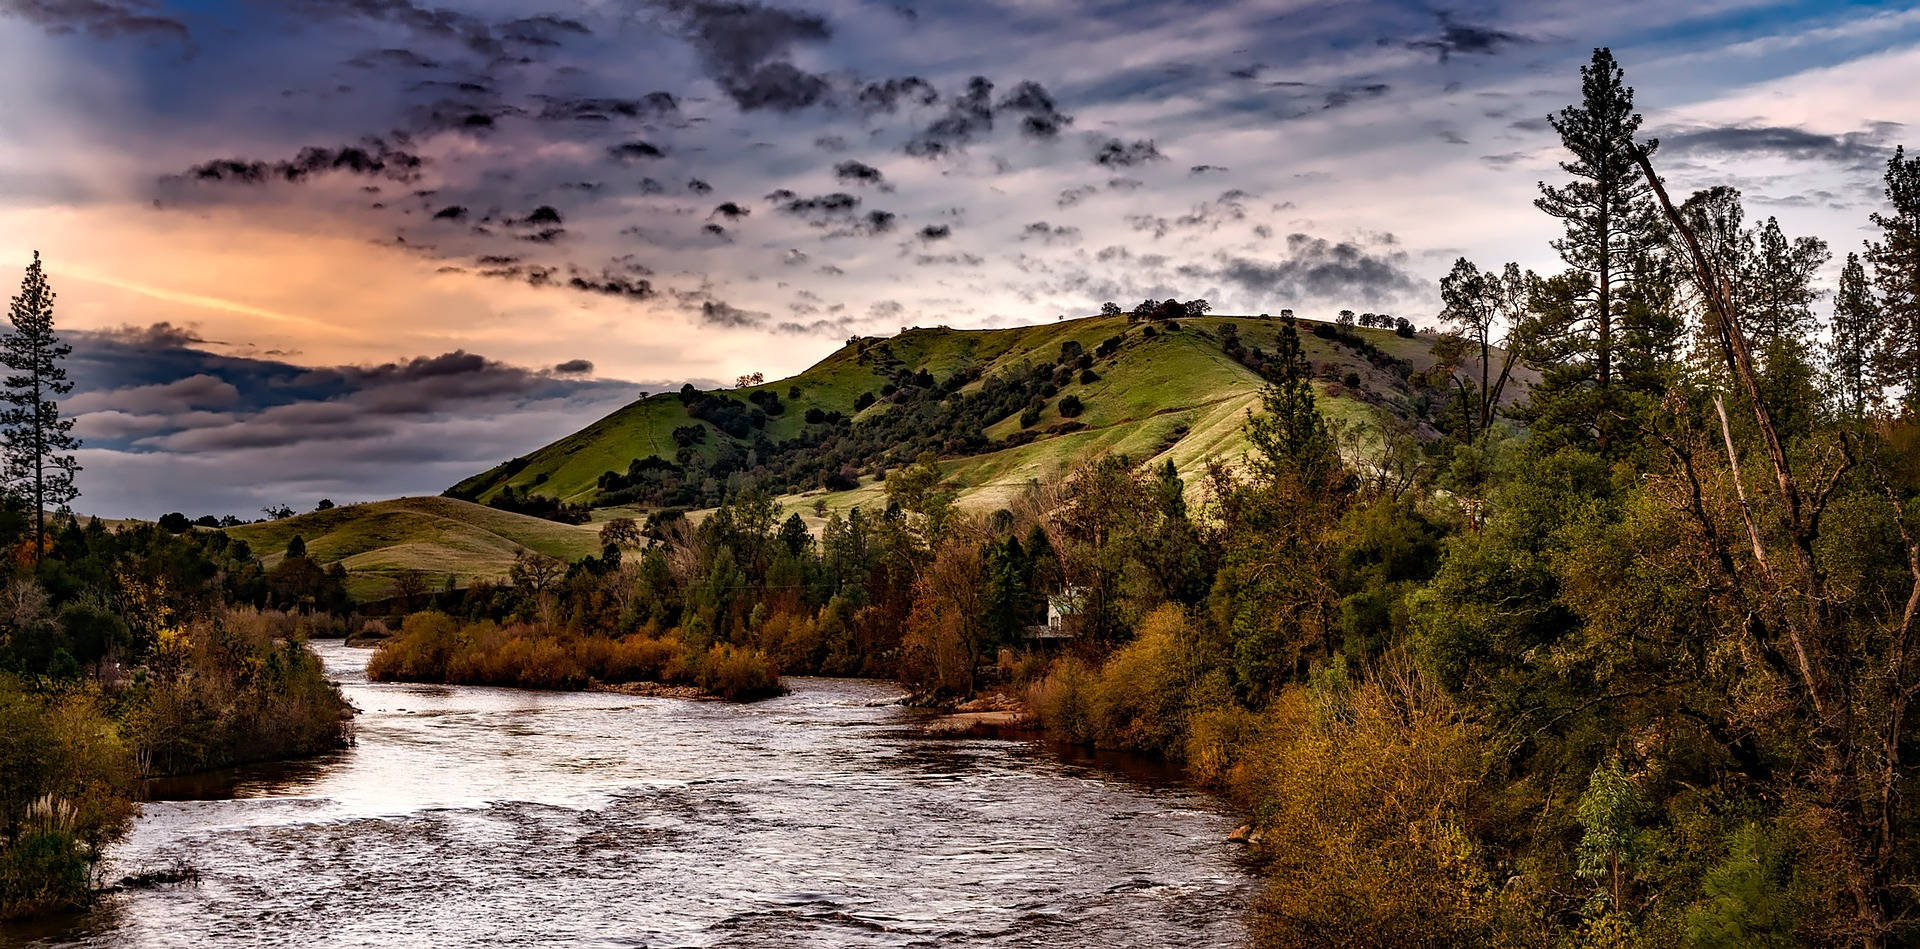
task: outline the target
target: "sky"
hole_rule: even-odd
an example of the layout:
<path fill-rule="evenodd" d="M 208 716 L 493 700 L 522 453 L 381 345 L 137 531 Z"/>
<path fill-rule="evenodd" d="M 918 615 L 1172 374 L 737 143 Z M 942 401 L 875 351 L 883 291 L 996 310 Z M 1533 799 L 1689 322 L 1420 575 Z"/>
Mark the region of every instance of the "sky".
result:
<path fill-rule="evenodd" d="M 1072 2 L 1061 0 L 0 0 L 0 284 L 40 251 L 59 298 L 57 322 L 73 344 L 83 511 L 113 516 L 257 514 L 261 507 L 427 493 L 572 431 L 649 390 L 800 371 L 854 335 L 887 335 L 908 326 L 994 327 L 1048 321 L 1152 297 L 1206 298 L 1221 313 L 1373 311 L 1433 322 L 1438 280 L 1458 257 L 1553 271 L 1555 222 L 1531 206 L 1539 182 L 1564 180 L 1548 115 L 1578 97 L 1578 67 L 1602 44 L 1624 64 L 1671 191 L 1736 185 L 1753 220 L 1776 215 L 1788 234 L 1824 237 L 1842 257 L 1864 238 L 1891 148 L 1920 142 L 1920 11 L 1901 3 L 1609 2 Z"/>

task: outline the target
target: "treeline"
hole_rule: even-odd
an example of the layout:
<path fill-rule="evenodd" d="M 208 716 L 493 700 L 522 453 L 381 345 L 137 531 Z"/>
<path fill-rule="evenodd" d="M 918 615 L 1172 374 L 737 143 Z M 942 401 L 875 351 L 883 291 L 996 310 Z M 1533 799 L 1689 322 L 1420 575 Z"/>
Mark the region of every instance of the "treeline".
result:
<path fill-rule="evenodd" d="M 1181 521 L 1162 503 L 1164 476 L 1101 460 L 1074 474 L 1047 515 L 1064 581 L 1086 593 L 1086 636 L 1069 657 L 1025 672 L 1030 705 L 1045 725 L 1076 741 L 1169 754 L 1240 798 L 1255 817 L 1251 848 L 1272 882 L 1253 913 L 1261 945 L 1891 945 L 1918 939 L 1913 702 L 1920 685 L 1920 169 L 1920 160 L 1893 152 L 1873 238 L 1847 259 L 1826 322 L 1814 280 L 1830 253 L 1820 239 L 1787 235 L 1777 220 L 1746 224 L 1737 191 L 1719 186 L 1672 198 L 1612 55 L 1600 49 L 1583 72 L 1583 101 L 1556 114 L 1569 183 L 1542 186 L 1538 207 L 1566 224 L 1559 274 L 1458 263 L 1443 284 L 1447 437 L 1422 446 L 1340 432 L 1321 420 L 1299 359 L 1278 358 L 1245 466 L 1209 473 L 1204 516 Z M 932 636 L 930 684 L 963 691 L 968 637 L 990 640 L 965 603 L 987 587 L 986 574 L 962 567 L 916 605 L 909 640 Z M 1518 358 L 1542 374 L 1516 406 L 1506 391 Z M 934 561 L 965 562 L 978 542 L 958 536 L 938 545 Z"/>
<path fill-rule="evenodd" d="M 63 508 L 76 497 L 73 452 L 79 445 L 53 399 L 70 391 L 62 362 L 68 351 L 52 330 L 53 296 L 37 256 L 10 308 L 11 330 L 0 342 L 0 360 L 10 371 L 0 416 L 0 445 L 8 461 L 0 485 L 0 919 L 71 908 L 91 901 L 104 848 L 125 833 L 137 809 L 144 778 L 218 768 L 251 761 L 312 754 L 340 747 L 351 738 L 351 711 L 304 642 L 311 633 L 343 633 L 343 621 L 325 611 L 344 607 L 344 573 L 291 554 L 268 570 L 243 542 L 186 524 L 132 525 L 108 532 L 96 519 L 83 525 Z M 298 608 L 302 616 L 269 610 L 275 606 Z"/>

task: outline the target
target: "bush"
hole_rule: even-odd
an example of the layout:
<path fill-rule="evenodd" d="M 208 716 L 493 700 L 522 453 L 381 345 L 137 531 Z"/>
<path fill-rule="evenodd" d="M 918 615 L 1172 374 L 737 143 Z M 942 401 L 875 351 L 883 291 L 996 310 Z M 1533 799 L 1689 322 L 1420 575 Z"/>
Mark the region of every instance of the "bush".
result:
<path fill-rule="evenodd" d="M 584 689 L 599 683 L 652 682 L 690 684 L 728 699 L 747 700 L 779 693 L 778 664 L 763 651 L 722 644 L 700 654 L 679 636 L 660 636 L 642 632 L 616 637 L 550 631 L 530 624 L 499 625 L 489 620 L 462 624 L 441 612 L 427 611 L 408 616 L 399 633 L 381 643 L 368 665 L 368 677 L 376 681 L 413 681 L 562 690 Z"/>
<path fill-rule="evenodd" d="M 0 920 L 87 905 L 94 891 L 94 874 L 104 847 L 124 834 L 137 807 L 132 803 L 136 770 L 134 758 L 117 733 L 95 691 L 77 690 L 48 695 L 30 693 L 11 677 L 0 677 L 0 852 Z"/>
<path fill-rule="evenodd" d="M 720 644 L 709 649 L 699 665 L 695 683 L 704 691 L 734 701 L 747 701 L 779 694 L 782 690 L 777 669 L 769 658 L 759 650 Z"/>
<path fill-rule="evenodd" d="M 1059 414 L 1063 417 L 1072 418 L 1080 415 L 1084 409 L 1083 402 L 1075 395 L 1068 395 L 1059 400 L 1058 406 Z"/>

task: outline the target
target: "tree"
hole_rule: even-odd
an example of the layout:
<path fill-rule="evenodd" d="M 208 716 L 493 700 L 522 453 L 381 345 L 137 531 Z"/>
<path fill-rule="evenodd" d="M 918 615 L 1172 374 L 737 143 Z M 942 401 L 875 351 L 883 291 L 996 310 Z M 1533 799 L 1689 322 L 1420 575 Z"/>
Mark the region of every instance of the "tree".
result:
<path fill-rule="evenodd" d="M 1122 315 L 1123 310 L 1116 304 L 1110 301 L 1102 304 L 1099 311 L 1101 315 L 1109 317 Z"/>
<path fill-rule="evenodd" d="M 1635 136 L 1643 119 L 1633 111 L 1633 89 L 1624 84 L 1624 74 L 1607 47 L 1595 49 L 1590 65 L 1582 67 L 1583 95 L 1581 104 L 1565 108 L 1548 120 L 1574 158 L 1560 165 L 1574 180 L 1559 188 L 1539 182 L 1540 197 L 1534 202 L 1539 209 L 1563 222 L 1565 235 L 1552 243 L 1568 266 L 1588 279 L 1570 285 L 1579 306 L 1569 309 L 1566 330 L 1582 341 L 1573 352 L 1586 364 L 1589 376 L 1602 391 L 1612 385 L 1616 300 L 1631 272 L 1627 263 L 1653 245 L 1658 230 L 1646 183 L 1640 179 L 1634 164 Z"/>
<path fill-rule="evenodd" d="M 34 513 L 35 563 L 39 561 L 46 539 L 45 514 L 49 505 L 63 510 L 79 494 L 73 480 L 80 467 L 72 453 L 80 447 L 80 440 L 72 434 L 73 420 L 61 418 L 55 398 L 72 390 L 61 362 L 72 350 L 58 339 L 53 327 L 54 294 L 43 271 L 38 251 L 24 276 L 20 295 L 12 299 L 9 315 L 13 330 L 0 341 L 0 362 L 9 370 L 0 399 L 7 407 L 0 411 L 0 435 L 4 436 L 6 477 L 28 494 Z"/>
<path fill-rule="evenodd" d="M 323 498 L 316 504 L 315 511 L 325 511 L 333 509 L 336 505 L 332 500 Z"/>
<path fill-rule="evenodd" d="M 1509 332 L 1525 318 L 1531 274 L 1523 275 L 1517 263 L 1508 263 L 1501 274 L 1481 270 L 1469 260 L 1463 257 L 1458 259 L 1449 275 L 1441 281 L 1443 309 L 1440 318 L 1454 326 L 1479 352 L 1480 379 L 1477 394 L 1478 430 L 1484 432 L 1490 425 L 1519 353 L 1508 338 L 1495 339 L 1495 327 L 1503 326 Z M 1498 371 L 1493 368 L 1495 347 L 1502 350 Z"/>
<path fill-rule="evenodd" d="M 307 550 L 305 542 L 302 536 L 296 534 L 289 541 L 284 553 L 285 559 L 295 559 L 307 557 Z"/>
<path fill-rule="evenodd" d="M 1249 418 L 1248 435 L 1256 451 L 1253 466 L 1265 477 L 1289 476 L 1306 486 L 1329 486 L 1339 471 L 1340 463 L 1330 429 L 1317 410 L 1310 363 L 1306 359 L 1293 321 L 1284 322 L 1271 364 L 1269 384 L 1262 390 L 1262 414 Z"/>
<path fill-rule="evenodd" d="M 616 517 L 605 523 L 599 533 L 600 544 L 604 547 L 611 546 L 617 548 L 636 548 L 644 546 L 646 542 L 645 535 L 638 523 L 632 517 Z"/>
<path fill-rule="evenodd" d="M 283 504 L 265 506 L 261 510 L 269 519 L 278 520 L 293 517 L 296 513 L 290 506 Z"/>
<path fill-rule="evenodd" d="M 1816 332 L 1818 322 L 1811 307 L 1820 294 L 1813 286 L 1814 277 L 1831 258 L 1826 242 L 1815 237 L 1801 237 L 1789 241 L 1773 216 L 1759 230 L 1751 266 L 1741 277 L 1748 290 L 1745 310 L 1754 339 L 1764 348 L 1779 341 L 1802 345 Z"/>
<path fill-rule="evenodd" d="M 1902 388 L 1902 400 L 1909 411 L 1920 410 L 1920 155 L 1907 159 L 1901 146 L 1889 160 L 1885 176 L 1885 193 L 1892 212 L 1874 212 L 1870 220 L 1881 229 L 1881 239 L 1867 244 L 1867 260 L 1872 264 L 1885 330 L 1875 357 L 1875 370 L 1882 386 Z"/>
<path fill-rule="evenodd" d="M 1880 393 L 1873 375 L 1873 360 L 1882 327 L 1878 306 L 1858 255 L 1850 253 L 1842 270 L 1835 300 L 1831 340 L 1828 346 L 1827 372 L 1831 390 L 1840 409 L 1845 415 L 1858 419 L 1879 401 Z"/>
<path fill-rule="evenodd" d="M 734 388 L 745 388 L 763 384 L 765 381 L 764 373 L 758 371 L 747 374 L 744 374 L 737 377 Z"/>

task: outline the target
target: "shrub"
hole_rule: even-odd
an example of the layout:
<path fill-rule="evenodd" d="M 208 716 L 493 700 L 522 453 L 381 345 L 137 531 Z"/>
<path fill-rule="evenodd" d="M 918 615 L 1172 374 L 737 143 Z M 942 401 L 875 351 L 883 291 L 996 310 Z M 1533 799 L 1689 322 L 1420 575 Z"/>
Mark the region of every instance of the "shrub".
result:
<path fill-rule="evenodd" d="M 709 649 L 700 663 L 695 684 L 709 693 L 734 701 L 746 701 L 776 695 L 782 691 L 777 670 L 771 659 L 759 650 L 720 644 Z"/>
<path fill-rule="evenodd" d="M 1085 408 L 1078 396 L 1070 394 L 1060 399 L 1058 406 L 1059 415 L 1070 418 L 1079 416 Z"/>
<path fill-rule="evenodd" d="M 136 765 L 94 692 L 82 689 L 47 696 L 28 692 L 12 677 L 0 677 L 0 800 L 0 920 L 83 906 L 92 899 L 95 869 L 106 845 L 124 834 L 136 809 L 132 801 Z"/>

